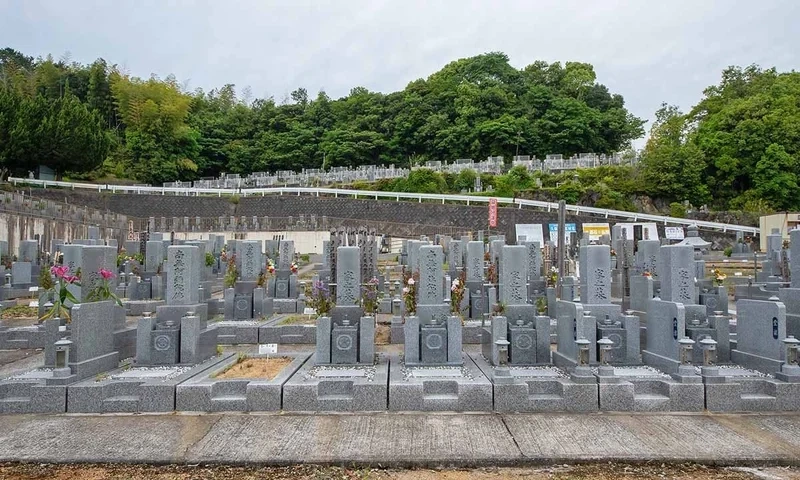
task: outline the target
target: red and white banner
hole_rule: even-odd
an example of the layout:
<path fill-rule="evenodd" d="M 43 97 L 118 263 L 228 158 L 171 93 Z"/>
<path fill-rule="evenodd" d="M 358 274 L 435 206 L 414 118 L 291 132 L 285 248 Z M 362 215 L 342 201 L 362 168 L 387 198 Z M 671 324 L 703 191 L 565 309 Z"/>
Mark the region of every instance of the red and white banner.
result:
<path fill-rule="evenodd" d="M 497 228 L 498 206 L 498 202 L 496 198 L 490 198 L 489 203 L 489 228 Z"/>

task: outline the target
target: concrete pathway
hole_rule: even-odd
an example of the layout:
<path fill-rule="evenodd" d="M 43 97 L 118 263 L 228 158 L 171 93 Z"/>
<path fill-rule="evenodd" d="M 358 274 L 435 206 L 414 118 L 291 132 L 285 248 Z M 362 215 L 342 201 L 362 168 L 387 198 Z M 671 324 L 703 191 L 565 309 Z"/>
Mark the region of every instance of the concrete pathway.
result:
<path fill-rule="evenodd" d="M 720 465 L 800 465 L 800 414 L 778 415 L 571 414 L 462 414 L 378 413 L 374 414 L 304 414 L 20 415 L 0 416 L 0 460 L 54 463 L 78 462 L 267 464 L 280 465 L 303 463 L 386 466 L 391 467 L 422 466 L 516 466 L 558 463 L 622 461 L 695 462 Z"/>

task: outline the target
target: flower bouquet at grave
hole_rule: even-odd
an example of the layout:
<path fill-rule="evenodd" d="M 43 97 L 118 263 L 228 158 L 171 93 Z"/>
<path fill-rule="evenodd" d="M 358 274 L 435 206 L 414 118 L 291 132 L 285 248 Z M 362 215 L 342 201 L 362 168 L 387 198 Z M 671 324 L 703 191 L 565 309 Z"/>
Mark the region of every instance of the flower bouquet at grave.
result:
<path fill-rule="evenodd" d="M 223 281 L 224 286 L 227 288 L 232 288 L 235 284 L 238 278 L 238 272 L 236 266 L 236 258 L 235 254 L 228 256 L 227 265 L 227 269 Z"/>
<path fill-rule="evenodd" d="M 458 278 L 453 279 L 451 286 L 450 309 L 452 313 L 462 318 L 462 324 L 464 320 L 461 312 L 461 305 L 465 295 L 466 289 L 466 270 L 463 268 Z"/>
<path fill-rule="evenodd" d="M 74 295 L 69 291 L 68 286 L 73 285 L 80 287 L 79 277 L 76 275 L 69 275 L 69 267 L 65 266 L 54 266 L 50 268 L 48 276 L 52 275 L 56 277 L 55 285 L 48 292 L 53 294 L 53 306 L 39 320 L 45 320 L 58 317 L 63 318 L 68 322 L 70 319 L 70 314 L 69 309 L 65 306 L 67 301 L 77 304 L 78 302 Z"/>
<path fill-rule="evenodd" d="M 404 286 L 402 290 L 403 299 L 406 311 L 408 315 L 415 315 L 417 308 L 417 285 L 419 277 L 418 274 L 413 274 L 403 271 L 403 282 Z"/>
<path fill-rule="evenodd" d="M 498 280 L 497 266 L 493 263 L 490 262 L 490 263 L 487 269 L 487 279 L 489 284 L 497 284 Z"/>
<path fill-rule="evenodd" d="M 724 281 L 727 277 L 718 267 L 711 272 L 714 276 L 714 284 L 718 286 L 722 286 Z"/>
<path fill-rule="evenodd" d="M 222 262 L 227 262 L 228 260 L 227 250 L 227 246 L 223 246 L 221 250 L 220 257 Z"/>
<path fill-rule="evenodd" d="M 110 280 L 115 277 L 114 273 L 106 269 L 101 269 L 97 272 L 101 279 L 96 286 L 88 293 L 87 298 L 88 301 L 93 302 L 109 300 L 113 300 L 117 305 L 122 306 L 122 302 L 111 289 Z"/>
<path fill-rule="evenodd" d="M 215 263 L 215 259 L 214 255 L 210 252 L 206 252 L 205 255 L 205 266 L 208 267 L 213 267 L 214 263 Z"/>
<path fill-rule="evenodd" d="M 299 267 L 297 263 L 296 262 L 292 262 L 290 268 L 292 274 L 297 274 L 299 270 Z"/>
<path fill-rule="evenodd" d="M 538 314 L 543 315 L 547 312 L 547 299 L 544 297 L 538 297 L 536 300 L 535 304 L 536 308 Z"/>
<path fill-rule="evenodd" d="M 558 277 L 558 269 L 555 267 L 551 267 L 549 272 L 546 278 L 546 285 L 549 287 L 554 287 L 557 285 Z"/>
<path fill-rule="evenodd" d="M 123 247 L 118 254 L 116 260 L 116 264 L 118 268 L 122 266 L 125 262 L 129 260 L 130 258 L 127 254 L 125 248 Z"/>
<path fill-rule="evenodd" d="M 139 265 L 143 265 L 144 263 L 145 257 L 144 259 L 144 254 L 140 253 L 134 253 L 133 255 L 128 258 L 135 260 Z"/>
<path fill-rule="evenodd" d="M 361 298 L 360 301 L 361 305 L 364 310 L 365 315 L 372 316 L 377 314 L 379 304 L 383 296 L 383 293 L 378 291 L 378 287 L 379 281 L 376 277 L 372 277 L 367 283 L 362 286 Z"/>
<path fill-rule="evenodd" d="M 276 270 L 276 268 L 275 264 L 272 259 L 269 259 L 267 263 L 267 271 L 270 275 L 274 275 Z"/>
<path fill-rule="evenodd" d="M 650 271 L 648 270 L 644 270 L 642 276 L 650 278 L 652 278 L 652 275 Z"/>
<path fill-rule="evenodd" d="M 493 306 L 492 311 L 492 315 L 495 316 L 501 316 L 504 314 L 505 310 L 505 304 L 502 302 L 498 302 Z"/>
<path fill-rule="evenodd" d="M 320 317 L 329 315 L 335 305 L 333 297 L 327 285 L 318 279 L 311 284 L 306 284 L 306 305 L 314 309 Z"/>

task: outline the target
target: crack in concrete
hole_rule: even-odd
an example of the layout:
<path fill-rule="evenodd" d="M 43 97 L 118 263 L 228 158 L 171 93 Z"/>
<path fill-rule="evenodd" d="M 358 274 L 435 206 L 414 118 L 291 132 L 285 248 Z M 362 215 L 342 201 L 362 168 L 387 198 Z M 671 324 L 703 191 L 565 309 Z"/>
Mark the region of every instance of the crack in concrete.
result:
<path fill-rule="evenodd" d="M 502 423 L 522 458 L 529 458 L 522 450 L 517 440 L 514 435 L 511 431 L 506 421 L 506 415 L 499 414 Z"/>

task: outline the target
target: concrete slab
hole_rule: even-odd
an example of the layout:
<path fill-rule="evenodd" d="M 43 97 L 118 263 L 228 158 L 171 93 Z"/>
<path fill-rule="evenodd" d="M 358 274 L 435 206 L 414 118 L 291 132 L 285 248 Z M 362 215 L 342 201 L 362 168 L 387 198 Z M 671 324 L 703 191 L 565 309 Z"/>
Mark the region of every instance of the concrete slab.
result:
<path fill-rule="evenodd" d="M 413 466 L 440 467 L 517 466 L 560 463 L 625 461 L 694 462 L 718 465 L 800 465 L 800 415 L 662 414 L 438 414 L 432 413 L 324 414 L 280 414 L 140 415 L 0 415 L 0 462 L 75 463 L 197 463 L 285 465 L 303 463 L 396 467 Z"/>

